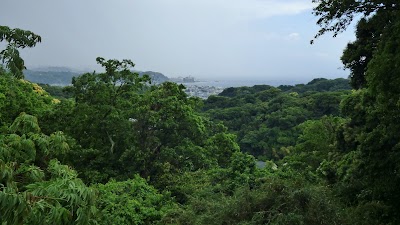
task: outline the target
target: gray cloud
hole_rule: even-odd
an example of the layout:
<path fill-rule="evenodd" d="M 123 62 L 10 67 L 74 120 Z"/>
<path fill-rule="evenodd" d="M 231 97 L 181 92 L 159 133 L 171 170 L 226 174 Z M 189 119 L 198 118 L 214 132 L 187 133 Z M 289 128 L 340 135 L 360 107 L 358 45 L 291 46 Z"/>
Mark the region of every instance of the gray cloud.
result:
<path fill-rule="evenodd" d="M 4 25 L 31 30 L 43 36 L 43 42 L 33 49 L 24 50 L 23 54 L 28 65 L 52 65 L 95 68 L 94 59 L 98 56 L 121 59 L 126 58 L 132 59 L 137 64 L 137 69 L 158 71 L 170 76 L 181 76 L 190 75 L 201 77 L 247 79 L 262 79 L 322 76 L 346 76 L 344 72 L 336 69 L 340 66 L 339 57 L 346 43 L 354 37 L 350 33 L 346 33 L 340 39 L 322 38 L 313 46 L 308 45 L 309 40 L 316 32 L 315 18 L 311 15 L 311 0 L 201 0 L 120 0 L 116 1 L 92 0 L 79 1 L 75 0 L 64 1 L 48 0 L 27 1 L 19 0 L 4 0 L 0 9 L 0 20 Z M 322 52 L 333 57 L 318 57 L 315 52 Z"/>

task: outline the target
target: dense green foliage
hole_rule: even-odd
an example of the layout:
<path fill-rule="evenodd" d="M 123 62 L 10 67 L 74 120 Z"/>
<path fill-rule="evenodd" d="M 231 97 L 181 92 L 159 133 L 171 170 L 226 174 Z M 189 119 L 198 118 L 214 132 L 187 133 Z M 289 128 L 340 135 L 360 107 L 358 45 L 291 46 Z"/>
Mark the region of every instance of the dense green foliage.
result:
<path fill-rule="evenodd" d="M 53 97 L 60 99 L 65 99 L 72 98 L 73 96 L 72 94 L 67 92 L 65 87 L 60 86 L 56 86 L 45 84 L 39 83 L 40 87 L 41 87 L 48 93 Z"/>
<path fill-rule="evenodd" d="M 353 20 L 357 14 L 361 14 L 365 18 L 376 13 L 387 12 L 391 13 L 399 10 L 400 8 L 399 4 L 397 0 L 312 0 L 313 3 L 317 3 L 317 5 L 314 9 L 314 13 L 318 18 L 317 24 L 322 27 L 317 34 L 316 38 L 328 32 L 333 32 L 335 37 L 336 36 L 348 27 Z M 383 26 L 387 24 L 381 24 Z M 378 27 L 375 29 L 379 29 Z"/>
<path fill-rule="evenodd" d="M 229 195 L 216 191 L 212 184 L 207 184 L 207 188 L 201 189 L 191 196 L 183 211 L 177 215 L 176 224 L 252 224 L 256 225 L 261 224 L 342 224 L 343 219 L 338 205 L 334 202 L 330 192 L 327 188 L 307 185 L 305 181 L 300 178 L 291 177 L 290 179 L 271 174 L 264 174 L 264 180 L 255 186 L 251 187 L 245 184 L 235 189 L 234 193 Z"/>
<path fill-rule="evenodd" d="M 10 125 L 19 114 L 23 112 L 36 116 L 40 115 L 51 108 L 52 103 L 54 103 L 53 98 L 48 95 L 39 85 L 30 83 L 30 82 L 23 80 L 19 80 L 4 72 L 1 76 L 0 79 L 0 126 Z"/>
<path fill-rule="evenodd" d="M 139 75 L 128 70 L 134 65 L 129 61 L 104 60 L 99 57 L 98 62 L 106 67 L 106 72 L 99 74 L 85 74 L 73 80 L 73 85 L 67 89 L 74 96 L 74 100 L 65 100 L 55 106 L 53 111 L 43 115 L 39 118 L 48 122 L 45 132 L 53 132 L 61 129 L 78 143 L 81 150 L 71 153 L 68 162 L 81 172 L 86 181 L 91 183 L 106 182 L 111 178 L 122 180 L 133 177 L 137 173 L 144 177 L 150 177 L 152 181 L 157 179 L 157 185 L 162 185 L 162 181 L 167 180 L 170 173 L 211 167 L 219 164 L 224 166 L 226 159 L 235 151 L 239 151 L 230 135 L 223 133 L 223 128 L 210 122 L 198 114 L 195 110 L 201 102 L 195 98 L 189 98 L 183 91 L 184 86 L 173 83 L 164 83 L 158 86 L 147 86 L 148 77 Z"/>
<path fill-rule="evenodd" d="M 40 128 L 35 117 L 22 112 L 15 120 L 0 136 L 0 186 L 1 184 L 0 199 L 1 223 L 20 224 L 88 224 L 93 222 L 93 217 L 95 213 L 94 203 L 95 195 L 93 190 L 85 186 L 81 179 L 77 178 L 77 173 L 65 165 L 61 165 L 56 158 L 62 158 L 70 150 L 65 138 L 61 132 L 57 132 L 48 136 L 40 132 Z"/>
<path fill-rule="evenodd" d="M 286 86 L 280 86 L 276 88 L 268 85 L 259 85 L 252 87 L 229 88 L 225 90 L 217 96 L 211 96 L 206 100 L 203 108 L 206 114 L 213 119 L 221 122 L 237 135 L 239 145 L 242 150 L 267 159 L 279 159 L 288 154 L 288 147 L 295 145 L 299 134 L 298 125 L 308 120 L 318 119 L 325 115 L 339 116 L 339 103 L 344 97 L 349 94 L 349 88 L 348 80 L 344 79 L 329 80 L 325 79 L 315 79 L 306 85 Z"/>
<path fill-rule="evenodd" d="M 23 30 L 18 28 L 12 29 L 6 26 L 0 26 L 0 42 L 6 42 L 5 48 L 0 53 L 0 60 L 5 64 L 6 68 L 10 70 L 12 75 L 18 78 L 23 78 L 23 72 L 21 72 L 25 69 L 24 60 L 20 56 L 18 49 L 19 48 L 34 47 L 37 43 L 41 42 L 41 36 L 37 35 L 30 31 Z"/>
<path fill-rule="evenodd" d="M 159 221 L 166 214 L 166 210 L 173 206 L 173 203 L 168 195 L 163 195 L 157 192 L 157 190 L 153 187 L 148 185 L 144 179 L 136 175 L 134 179 L 130 179 L 125 181 L 119 182 L 112 180 L 106 184 L 98 184 L 94 187 L 99 191 L 99 199 L 97 202 L 97 207 L 99 210 L 99 215 L 98 220 L 99 224 L 149 224 L 153 221 Z"/>
<path fill-rule="evenodd" d="M 14 70 L 6 60 L 5 68 L 0 67 L 0 219 L 1 225 L 20 224 L 285 224 L 400 224 L 400 175 L 400 142 L 400 88 L 400 15 L 397 2 L 385 1 L 316 1 L 315 15 L 320 16 L 318 23 L 324 27 L 317 36 L 329 31 L 340 32 L 357 13 L 363 13 L 366 17 L 360 20 L 357 27 L 357 40 L 348 44 L 341 59 L 350 72 L 350 83 L 356 90 L 349 91 L 349 81 L 344 79 L 316 79 L 304 85 L 271 87 L 266 85 L 226 89 L 218 96 L 212 96 L 205 101 L 187 96 L 182 85 L 168 82 L 151 86 L 149 77 L 131 71 L 134 65 L 130 60 L 106 60 L 98 57 L 96 61 L 106 69 L 104 73 L 87 73 L 73 79 L 72 85 L 67 88 L 65 98 L 55 99 L 40 86 L 21 79 L 22 63 Z M 40 38 L 29 32 L 0 27 L 1 40 L 18 47 L 32 47 Z M 263 169 L 258 166 L 255 156 L 265 163 Z M 61 90 L 45 86 L 52 93 Z"/>

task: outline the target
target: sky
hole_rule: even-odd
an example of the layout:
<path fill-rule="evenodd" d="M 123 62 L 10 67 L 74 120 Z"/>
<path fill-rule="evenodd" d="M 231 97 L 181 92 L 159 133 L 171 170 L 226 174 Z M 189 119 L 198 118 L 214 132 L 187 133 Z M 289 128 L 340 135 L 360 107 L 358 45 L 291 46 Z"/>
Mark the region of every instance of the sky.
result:
<path fill-rule="evenodd" d="M 99 56 L 109 59 L 131 59 L 136 65 L 136 70 L 161 72 L 169 77 L 192 76 L 201 79 L 268 80 L 305 80 L 321 77 L 330 78 L 347 77 L 349 72 L 341 69 L 340 57 L 347 43 L 355 39 L 353 26 L 334 39 L 330 33 L 319 38 L 310 46 L 310 41 L 320 28 L 316 24 L 317 19 L 312 13 L 313 5 L 310 0 L 117 0 L 113 1 L 97 0 L 3 0 L 0 4 L 0 25 L 29 30 L 42 36 L 42 43 L 31 49 L 23 49 L 21 53 L 28 68 L 42 66 L 63 66 L 83 70 L 100 70 L 94 59 Z"/>

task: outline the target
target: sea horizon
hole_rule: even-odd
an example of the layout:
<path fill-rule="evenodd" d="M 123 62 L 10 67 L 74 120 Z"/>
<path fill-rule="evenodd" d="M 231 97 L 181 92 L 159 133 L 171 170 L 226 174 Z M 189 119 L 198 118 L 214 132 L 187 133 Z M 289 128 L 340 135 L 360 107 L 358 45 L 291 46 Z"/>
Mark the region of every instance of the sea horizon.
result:
<path fill-rule="evenodd" d="M 305 84 L 311 81 L 310 79 L 309 81 L 303 80 L 198 80 L 194 82 L 176 82 L 182 84 L 188 87 L 193 86 L 209 86 L 223 88 L 236 87 L 240 87 L 244 86 L 251 87 L 255 85 L 268 85 L 276 87 L 282 85 L 288 85 Z"/>

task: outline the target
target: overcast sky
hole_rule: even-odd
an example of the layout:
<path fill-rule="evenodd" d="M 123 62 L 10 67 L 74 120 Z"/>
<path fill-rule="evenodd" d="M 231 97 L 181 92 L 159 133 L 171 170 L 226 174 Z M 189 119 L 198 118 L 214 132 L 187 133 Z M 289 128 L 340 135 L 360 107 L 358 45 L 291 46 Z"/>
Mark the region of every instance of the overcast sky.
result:
<path fill-rule="evenodd" d="M 30 30 L 42 36 L 42 42 L 32 49 L 25 49 L 22 53 L 28 66 L 65 66 L 75 68 L 96 68 L 95 57 L 100 56 L 105 58 L 130 59 L 136 64 L 135 69 L 161 72 L 170 77 L 185 76 L 191 75 L 198 78 L 227 79 L 252 79 L 256 80 L 287 79 L 304 80 L 320 77 L 332 78 L 347 77 L 348 72 L 341 69 L 340 55 L 348 42 L 354 40 L 353 27 L 335 39 L 330 34 L 319 38 L 313 46 L 308 43 L 320 28 L 315 24 L 316 18 L 311 14 L 313 5 L 310 0 L 122 0 L 108 1 L 102 0 L 0 0 L 0 24 Z"/>

